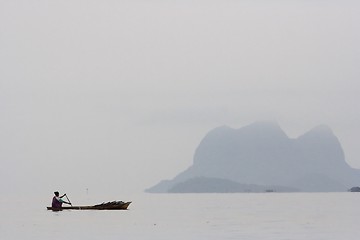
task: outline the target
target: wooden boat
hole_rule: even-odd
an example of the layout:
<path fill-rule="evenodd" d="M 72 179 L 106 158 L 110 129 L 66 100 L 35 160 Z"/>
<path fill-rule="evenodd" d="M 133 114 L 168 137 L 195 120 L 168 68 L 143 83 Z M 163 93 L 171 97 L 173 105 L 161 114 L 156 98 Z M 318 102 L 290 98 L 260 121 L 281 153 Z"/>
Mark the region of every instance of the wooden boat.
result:
<path fill-rule="evenodd" d="M 64 206 L 60 208 L 47 207 L 47 210 L 57 211 L 68 210 L 127 210 L 128 206 L 132 203 L 130 202 L 115 201 L 111 202 L 103 203 L 91 206 Z"/>

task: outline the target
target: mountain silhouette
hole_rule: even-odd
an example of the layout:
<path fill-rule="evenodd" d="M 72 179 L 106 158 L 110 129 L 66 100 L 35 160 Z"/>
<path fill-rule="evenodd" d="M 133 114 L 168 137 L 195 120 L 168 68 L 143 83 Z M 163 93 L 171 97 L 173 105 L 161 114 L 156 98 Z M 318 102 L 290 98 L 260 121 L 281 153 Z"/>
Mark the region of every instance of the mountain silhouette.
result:
<path fill-rule="evenodd" d="M 171 180 L 165 180 L 145 191 L 150 192 L 174 192 L 178 184 L 182 184 L 181 192 L 186 192 L 186 185 L 190 189 L 191 184 L 184 185 L 184 182 L 190 182 L 200 177 L 211 179 L 207 182 L 213 184 L 218 179 L 225 188 L 223 179 L 233 183 L 263 186 L 280 186 L 284 189 L 296 189 L 300 191 L 320 192 L 335 191 L 346 191 L 353 186 L 360 183 L 360 170 L 351 168 L 346 162 L 342 148 L 339 141 L 330 128 L 324 125 L 317 126 L 298 138 L 294 139 L 288 137 L 278 124 L 271 122 L 257 122 L 238 129 L 234 129 L 227 126 L 222 126 L 214 129 L 205 136 L 194 153 L 193 165 Z M 203 178 L 201 183 L 205 189 L 209 189 Z M 197 186 L 198 191 L 202 193 L 201 186 Z M 217 188 L 213 192 L 222 192 Z M 242 189 L 238 186 L 233 188 Z"/>

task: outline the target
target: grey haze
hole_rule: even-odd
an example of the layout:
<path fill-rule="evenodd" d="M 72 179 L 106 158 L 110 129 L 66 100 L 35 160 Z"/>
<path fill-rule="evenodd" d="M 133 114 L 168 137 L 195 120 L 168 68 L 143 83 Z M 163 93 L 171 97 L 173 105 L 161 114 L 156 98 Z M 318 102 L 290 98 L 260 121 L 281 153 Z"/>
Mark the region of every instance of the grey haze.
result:
<path fill-rule="evenodd" d="M 192 165 L 193 153 L 204 135 L 211 129 L 223 125 L 239 128 L 258 120 L 276 120 L 289 137 L 296 138 L 314 126 L 324 123 L 330 126 L 342 144 L 347 163 L 354 168 L 360 168 L 360 151 L 358 146 L 360 114 L 359 110 L 360 2 L 353 0 L 293 0 L 289 1 L 277 0 L 176 0 L 172 1 L 124 0 L 66 0 L 60 1 L 36 0 L 0 0 L 0 187 L 3 192 L 43 194 L 45 199 L 55 189 L 72 194 L 102 191 L 119 195 L 128 192 L 139 192 L 163 179 L 170 179 L 180 171 Z"/>

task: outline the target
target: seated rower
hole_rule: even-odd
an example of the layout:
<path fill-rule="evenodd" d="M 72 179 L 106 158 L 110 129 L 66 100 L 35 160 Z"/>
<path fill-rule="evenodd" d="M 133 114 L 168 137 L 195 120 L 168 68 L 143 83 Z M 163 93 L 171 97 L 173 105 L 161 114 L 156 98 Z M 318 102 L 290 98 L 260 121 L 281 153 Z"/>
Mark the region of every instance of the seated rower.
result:
<path fill-rule="evenodd" d="M 63 203 L 71 205 L 71 203 L 69 202 L 64 201 L 62 198 L 67 195 L 65 194 L 61 196 L 59 196 L 59 192 L 55 191 L 57 192 L 54 192 L 55 195 L 52 200 L 52 207 L 55 208 L 61 208 Z"/>

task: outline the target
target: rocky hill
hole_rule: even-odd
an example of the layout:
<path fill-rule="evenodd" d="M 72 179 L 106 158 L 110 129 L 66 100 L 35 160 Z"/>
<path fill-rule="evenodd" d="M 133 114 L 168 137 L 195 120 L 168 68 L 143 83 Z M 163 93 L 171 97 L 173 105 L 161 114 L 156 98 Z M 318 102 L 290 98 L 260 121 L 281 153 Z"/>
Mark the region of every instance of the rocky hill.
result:
<path fill-rule="evenodd" d="M 346 162 L 342 148 L 337 138 L 328 126 L 318 126 L 296 139 L 290 139 L 276 123 L 262 122 L 257 122 L 236 130 L 226 126 L 215 128 L 206 135 L 196 150 L 192 166 L 171 180 L 165 180 L 145 191 L 152 192 L 176 192 L 176 188 L 182 190 L 178 192 L 195 192 L 191 184 L 183 185 L 193 178 L 203 177 L 211 179 L 207 183 L 214 185 L 214 181 L 221 181 L 220 185 L 232 192 L 240 192 L 245 190 L 238 185 L 231 187 L 234 182 L 239 184 L 265 186 L 282 186 L 282 189 L 305 191 L 347 191 L 350 187 L 360 184 L 360 170 L 351 168 Z M 205 188 L 209 192 L 223 192 L 218 188 L 208 188 L 206 183 L 202 180 L 201 185 L 204 189 L 195 190 L 202 193 Z M 222 180 L 229 180 L 229 185 Z"/>

